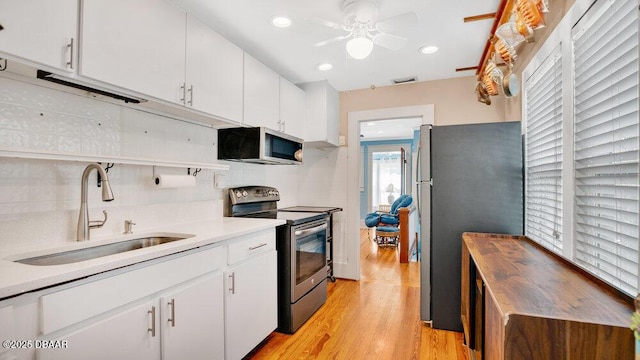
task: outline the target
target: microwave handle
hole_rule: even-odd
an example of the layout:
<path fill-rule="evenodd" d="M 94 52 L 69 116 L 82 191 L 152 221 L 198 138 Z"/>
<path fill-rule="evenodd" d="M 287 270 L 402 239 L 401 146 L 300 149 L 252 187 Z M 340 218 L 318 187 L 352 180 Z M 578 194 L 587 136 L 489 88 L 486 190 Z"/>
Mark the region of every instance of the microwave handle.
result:
<path fill-rule="evenodd" d="M 327 228 L 327 224 L 326 223 L 312 228 L 301 230 L 297 230 L 293 233 L 297 236 L 302 236 L 322 230 Z"/>

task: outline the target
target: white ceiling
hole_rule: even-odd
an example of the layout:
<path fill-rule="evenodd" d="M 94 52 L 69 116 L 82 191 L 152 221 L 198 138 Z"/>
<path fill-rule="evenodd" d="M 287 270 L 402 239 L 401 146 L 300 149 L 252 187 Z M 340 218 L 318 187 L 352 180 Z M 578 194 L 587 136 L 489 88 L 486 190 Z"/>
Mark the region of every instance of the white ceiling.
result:
<path fill-rule="evenodd" d="M 420 20 L 419 24 L 410 31 L 398 31 L 392 33 L 409 39 L 407 46 L 397 52 L 376 46 L 368 58 L 361 60 L 352 59 L 345 52 L 345 40 L 317 48 L 312 44 L 344 34 L 344 32 L 320 25 L 307 19 L 317 17 L 342 24 L 342 0 L 172 0 L 231 41 L 293 83 L 326 80 L 339 91 L 367 88 L 373 85 L 377 87 L 391 85 L 391 80 L 416 76 L 418 81 L 422 81 L 474 75 L 475 71 L 455 72 L 456 68 L 477 66 L 489 35 L 493 20 L 486 20 L 464 23 L 464 17 L 496 12 L 500 0 L 460 0 L 456 1 L 432 0 L 379 0 L 379 20 L 411 11 L 416 12 Z M 286 15 L 294 20 L 290 28 L 275 28 L 269 21 L 273 15 Z M 425 45 L 436 45 L 439 49 L 438 53 L 426 55 L 419 53 L 418 49 Z M 333 69 L 327 72 L 317 70 L 316 65 L 323 62 L 333 63 Z"/>

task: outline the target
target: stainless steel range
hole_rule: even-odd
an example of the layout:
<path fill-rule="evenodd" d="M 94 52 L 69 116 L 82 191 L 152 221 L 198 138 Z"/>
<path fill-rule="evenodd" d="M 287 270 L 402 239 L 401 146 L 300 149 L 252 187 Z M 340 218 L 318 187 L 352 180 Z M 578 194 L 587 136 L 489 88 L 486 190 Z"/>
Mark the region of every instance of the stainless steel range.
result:
<path fill-rule="evenodd" d="M 324 212 L 310 212 L 278 211 L 276 202 L 280 199 L 278 190 L 272 187 L 256 186 L 248 186 L 229 189 L 228 216 L 239 217 L 270 218 L 286 220 L 286 224 L 276 228 L 276 249 L 278 253 L 278 326 L 277 331 L 292 334 L 323 305 L 327 297 L 327 247 L 328 215 Z"/>

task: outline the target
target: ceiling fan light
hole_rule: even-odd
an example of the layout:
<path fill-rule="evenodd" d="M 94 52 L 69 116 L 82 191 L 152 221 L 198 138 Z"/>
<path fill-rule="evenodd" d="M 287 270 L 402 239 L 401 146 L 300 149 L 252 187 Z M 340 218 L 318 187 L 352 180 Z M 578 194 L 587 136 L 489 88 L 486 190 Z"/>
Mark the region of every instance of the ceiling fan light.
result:
<path fill-rule="evenodd" d="M 363 59 L 369 56 L 372 51 L 373 47 L 373 41 L 367 38 L 363 37 L 356 37 L 349 40 L 346 44 L 346 49 L 349 55 L 355 59 Z"/>

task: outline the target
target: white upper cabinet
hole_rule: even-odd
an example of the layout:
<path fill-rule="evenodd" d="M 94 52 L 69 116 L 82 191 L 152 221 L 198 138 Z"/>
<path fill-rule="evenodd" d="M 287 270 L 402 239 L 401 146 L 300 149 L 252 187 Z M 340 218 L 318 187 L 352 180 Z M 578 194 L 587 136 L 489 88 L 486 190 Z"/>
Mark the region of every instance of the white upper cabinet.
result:
<path fill-rule="evenodd" d="M 179 103 L 186 91 L 180 87 L 184 86 L 186 13 L 168 2 L 155 0 L 85 0 L 82 4 L 80 75 L 175 103 Z"/>
<path fill-rule="evenodd" d="M 254 126 L 263 126 L 275 130 L 279 130 L 279 94 L 280 76 L 272 70 L 254 58 L 245 53 L 244 58 L 244 124 Z"/>
<path fill-rule="evenodd" d="M 306 116 L 304 128 L 304 136 L 305 144 L 323 146 L 339 146 L 339 93 L 326 80 L 301 84 L 300 87 L 306 91 Z"/>
<path fill-rule="evenodd" d="M 280 76 L 280 128 L 279 130 L 293 136 L 304 139 L 304 129 L 306 106 L 306 95 L 305 91 Z"/>
<path fill-rule="evenodd" d="M 61 70 L 72 71 L 76 61 L 72 57 L 77 57 L 78 0 L 1 0 L 0 5 L 0 25 L 5 28 L 0 33 L 0 57 L 5 57 L 31 61 L 35 63 L 42 64 Z"/>
<path fill-rule="evenodd" d="M 186 62 L 186 80 L 187 94 L 186 105 L 198 110 L 240 123 L 242 122 L 243 101 L 243 50 L 215 32 L 192 16 L 188 14 L 187 21 Z"/>

